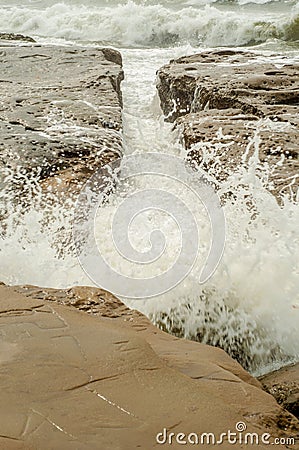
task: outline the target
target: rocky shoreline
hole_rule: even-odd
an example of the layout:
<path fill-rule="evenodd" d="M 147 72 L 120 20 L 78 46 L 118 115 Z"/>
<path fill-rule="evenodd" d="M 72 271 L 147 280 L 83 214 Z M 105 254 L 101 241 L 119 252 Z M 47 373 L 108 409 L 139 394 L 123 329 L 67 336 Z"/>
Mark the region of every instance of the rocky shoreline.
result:
<path fill-rule="evenodd" d="M 213 433 L 217 436 L 229 430 L 235 431 L 236 423 L 243 422 L 250 433 L 268 433 L 273 437 L 298 437 L 298 366 L 256 380 L 221 349 L 171 336 L 154 327 L 142 313 L 129 309 L 110 293 L 95 288 L 77 287 L 65 290 L 28 286 L 6 286 L 0 285 L 0 351 L 1 361 L 0 448 L 5 450 L 54 449 L 73 450 L 111 449 L 116 450 L 149 449 L 161 447 L 155 438 L 164 428 L 174 433 Z M 113 49 L 49 46 L 37 45 L 32 38 L 0 33 L 1 77 L 0 129 L 1 171 L 13 171 L 38 177 L 43 190 L 71 195 L 77 192 L 96 169 L 122 156 L 122 107 L 121 84 L 123 74 L 121 54 Z M 295 66 L 276 68 L 267 63 L 257 66 L 252 54 L 226 51 L 205 53 L 173 61 L 159 71 L 158 91 L 165 116 L 179 127 L 190 159 L 202 161 L 200 143 L 209 142 L 219 144 L 220 153 L 218 180 L 225 180 L 228 167 L 240 164 L 248 141 L 258 120 L 267 119 L 281 127 L 276 131 L 261 128 L 261 158 L 273 164 L 272 189 L 277 196 L 294 195 L 296 183 L 285 190 L 285 180 L 298 174 L 298 77 Z M 267 444 L 259 443 L 250 448 L 265 448 Z M 229 145 L 231 133 L 239 137 Z M 275 448 L 299 448 L 282 444 Z M 231 448 L 226 438 L 222 448 Z M 180 448 L 179 442 L 173 442 L 171 448 Z M 206 442 L 201 448 L 211 448 Z M 282 165 L 275 164 L 283 158 Z M 275 152 L 269 150 L 277 145 Z"/>
<path fill-rule="evenodd" d="M 267 188 L 278 197 L 286 196 L 292 199 L 297 199 L 299 164 L 298 159 L 299 137 L 298 127 L 299 97 L 299 65 L 284 62 L 283 57 L 276 63 L 270 58 L 258 58 L 255 53 L 230 50 L 206 52 L 174 60 L 159 70 L 157 87 L 163 111 L 168 121 L 174 122 L 181 130 L 182 138 L 191 160 L 203 164 L 202 168 L 214 175 L 220 182 L 226 179 L 233 169 L 245 164 L 258 148 L 260 163 L 267 163 L 270 169 L 267 173 Z M 208 158 L 213 149 L 212 160 Z M 246 153 L 246 162 L 243 158 Z M 258 138 L 255 138 L 258 130 Z"/>
<path fill-rule="evenodd" d="M 0 35 L 1 63 L 0 92 L 1 97 L 0 118 L 0 130 L 1 170 L 7 169 L 38 178 L 43 181 L 44 188 L 71 193 L 78 190 L 82 185 L 98 167 L 118 159 L 122 154 L 122 120 L 121 116 L 122 100 L 120 85 L 123 78 L 122 59 L 120 53 L 112 49 L 48 46 L 42 46 L 35 43 L 25 45 L 21 42 L 8 44 L 13 37 Z"/>

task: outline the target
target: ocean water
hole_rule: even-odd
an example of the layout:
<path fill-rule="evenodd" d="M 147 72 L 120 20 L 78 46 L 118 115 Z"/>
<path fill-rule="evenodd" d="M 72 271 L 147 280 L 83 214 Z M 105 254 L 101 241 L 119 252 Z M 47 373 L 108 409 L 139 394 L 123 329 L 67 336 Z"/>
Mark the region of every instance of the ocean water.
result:
<path fill-rule="evenodd" d="M 297 200 L 285 198 L 283 206 L 279 206 L 267 189 L 267 175 L 262 180 L 255 175 L 262 170 L 257 157 L 253 158 L 240 172 L 234 173 L 221 188 L 221 195 L 231 191 L 235 195 L 225 203 L 226 241 L 223 256 L 216 270 L 206 283 L 199 284 L 202 262 L 208 251 L 211 237 L 209 221 L 192 193 L 168 178 L 155 180 L 150 176 L 139 177 L 134 186 L 140 192 L 158 183 L 161 189 L 182 197 L 195 216 L 200 229 L 200 256 L 185 279 L 171 290 L 149 299 L 122 298 L 127 304 L 144 312 L 161 328 L 181 336 L 222 347 L 256 375 L 299 359 L 299 246 L 298 225 L 299 213 Z M 178 1 L 127 1 L 69 0 L 64 2 L 32 0 L 0 0 L 0 31 L 28 34 L 41 43 L 76 45 L 109 45 L 120 50 L 123 56 L 125 76 L 122 86 L 124 101 L 123 120 L 124 150 L 126 155 L 156 152 L 183 159 L 185 152 L 172 125 L 164 122 L 155 88 L 157 70 L 171 59 L 209 49 L 224 47 L 247 49 L 257 53 L 257 59 L 271 58 L 276 65 L 299 60 L 299 4 L 294 1 L 208 1 L 200 0 Z M 95 284 L 82 269 L 72 251 L 68 236 L 72 231 L 74 207 L 71 201 L 64 210 L 57 202 L 46 202 L 37 182 L 29 177 L 27 181 L 32 197 L 31 206 L 26 208 L 20 204 L 16 207 L 10 187 L 16 174 L 7 173 L 0 201 L 10 206 L 11 213 L 3 228 L 0 243 L 0 280 L 10 284 L 34 284 L 42 286 L 64 287 Z M 127 232 L 137 251 L 144 252 L 150 247 L 149 234 L 160 228 L 166 237 L 167 244 L 162 258 L 149 265 L 134 264 L 123 259 L 115 249 L 110 226 L 124 196 L 115 193 L 97 212 L 95 234 L 97 245 L 113 267 L 130 278 L 154 277 L 167 269 L 177 257 L 181 237 L 174 222 L 163 213 L 147 214 L 135 221 Z M 269 127 L 275 131 L 275 122 L 259 121 L 253 145 L 258 156 L 259 128 Z M 247 206 L 249 192 L 252 199 L 251 207 Z"/>
<path fill-rule="evenodd" d="M 278 1 L 256 0 L 236 0 L 225 1 L 204 0 L 170 1 L 156 2 L 152 0 L 138 1 L 71 0 L 58 2 L 53 0 L 33 1 L 1 0 L 0 30 L 7 31 L 11 30 L 44 38 L 63 39 L 114 45 L 122 47 L 165 47 L 189 44 L 195 46 L 203 45 L 208 46 L 226 45 L 230 46 L 259 44 L 271 40 L 286 43 L 291 46 L 299 39 L 298 23 L 299 19 L 299 7 L 295 0 Z"/>

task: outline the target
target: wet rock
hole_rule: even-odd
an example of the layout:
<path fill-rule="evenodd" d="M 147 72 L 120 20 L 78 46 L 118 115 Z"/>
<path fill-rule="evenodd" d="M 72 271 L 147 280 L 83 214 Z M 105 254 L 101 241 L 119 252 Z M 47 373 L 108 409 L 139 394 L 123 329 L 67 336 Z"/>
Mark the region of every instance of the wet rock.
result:
<path fill-rule="evenodd" d="M 121 57 L 117 51 L 111 49 L 47 46 L 35 45 L 31 46 L 8 46 L 0 47 L 1 74 L 0 79 L 1 102 L 0 107 L 0 137 L 1 165 L 7 170 L 34 174 L 41 180 L 45 180 L 44 187 L 63 190 L 74 189 L 76 184 L 82 184 L 96 168 L 119 158 L 122 154 L 121 121 L 122 100 L 120 86 L 123 76 Z"/>
<path fill-rule="evenodd" d="M 290 64 L 281 57 L 278 63 L 268 62 L 266 58 L 262 60 L 252 53 L 229 50 L 207 52 L 182 58 L 173 61 L 159 70 L 157 86 L 163 111 L 168 121 L 174 121 L 181 127 L 183 139 L 187 150 L 190 149 L 189 158 L 201 163 L 204 158 L 204 153 L 212 156 L 204 169 L 209 170 L 220 180 L 224 180 L 233 167 L 239 167 L 244 160 L 245 151 L 247 160 L 255 151 L 258 143 L 260 162 L 269 164 L 270 172 L 268 187 L 278 195 L 288 194 L 294 199 L 298 188 L 298 150 L 299 136 L 298 132 L 299 90 L 299 65 Z"/>
<path fill-rule="evenodd" d="M 35 43 L 36 41 L 32 38 L 28 36 L 25 36 L 21 34 L 7 33 L 0 33 L 0 41 L 18 41 L 31 43 Z"/>
<path fill-rule="evenodd" d="M 299 96 L 299 88 L 298 65 L 291 65 L 286 61 L 284 66 L 282 56 L 279 63 L 280 69 L 275 66 L 273 62 L 269 63 L 258 60 L 257 55 L 252 53 L 229 50 L 207 52 L 177 59 L 160 69 L 158 73 L 158 90 L 163 111 L 168 120 L 174 121 L 177 117 L 206 109 L 219 109 L 238 108 L 242 110 L 243 114 L 251 114 L 261 117 L 274 117 L 289 120 L 293 119 L 298 123 L 297 111 Z"/>
<path fill-rule="evenodd" d="M 86 449 L 110 449 L 157 448 L 155 436 L 165 428 L 174 432 L 193 433 L 211 432 L 219 436 L 222 431 L 235 430 L 236 423 L 243 421 L 247 427 L 247 432 L 268 433 L 273 437 L 294 437 L 298 431 L 298 421 L 279 407 L 273 397 L 264 392 L 258 383 L 222 350 L 185 340 L 177 339 L 158 330 L 141 314 L 130 310 L 109 293 L 93 288 L 81 287 L 64 290 L 35 288 L 31 286 L 15 287 L 0 286 L 0 350 L 1 360 L 0 444 L 3 448 Z M 75 309 L 85 304 L 95 309 L 87 314 Z M 252 448 L 266 448 L 261 443 Z M 285 445 L 275 445 L 282 449 Z"/>
<path fill-rule="evenodd" d="M 259 378 L 260 381 L 265 390 L 275 397 L 278 403 L 295 416 L 299 419 L 299 363 L 291 365 L 263 376 Z"/>
<path fill-rule="evenodd" d="M 177 124 L 181 128 L 185 147 L 188 151 L 189 160 L 198 164 L 209 174 L 216 177 L 218 181 L 224 181 L 242 165 L 246 167 L 250 160 L 257 152 L 259 161 L 257 168 L 259 175 L 263 180 L 263 184 L 267 185 L 268 190 L 278 197 L 284 196 L 296 198 L 298 183 L 297 179 L 299 171 L 299 137 L 298 128 L 289 122 L 280 122 L 266 119 L 259 123 L 257 132 L 257 123 L 258 119 L 256 116 L 243 114 L 241 110 L 235 109 L 212 110 L 189 114 L 177 120 Z"/>

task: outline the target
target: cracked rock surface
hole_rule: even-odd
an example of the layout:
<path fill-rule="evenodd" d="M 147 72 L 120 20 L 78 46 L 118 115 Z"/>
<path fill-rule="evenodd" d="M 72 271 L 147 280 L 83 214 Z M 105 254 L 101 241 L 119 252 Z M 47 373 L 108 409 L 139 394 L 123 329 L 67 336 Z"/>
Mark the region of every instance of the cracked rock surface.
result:
<path fill-rule="evenodd" d="M 117 51 L 110 49 L 70 47 L 31 45 L 14 45 L 0 39 L 0 63 L 1 67 L 0 84 L 0 169 L 33 173 L 42 180 L 46 179 L 45 186 L 60 186 L 60 189 L 67 189 L 85 180 L 96 168 L 120 157 L 122 153 L 121 122 L 122 100 L 120 86 L 123 76 L 121 55 Z"/>
<path fill-rule="evenodd" d="M 258 132 L 260 161 L 269 165 L 269 179 L 266 186 L 277 196 L 287 195 L 292 198 L 297 197 L 299 164 L 298 159 L 299 137 L 298 129 L 299 95 L 299 65 L 291 64 L 283 57 L 276 63 L 266 57 L 262 59 L 253 53 L 230 50 L 204 52 L 197 55 L 180 58 L 161 68 L 158 73 L 158 90 L 162 108 L 167 120 L 174 122 L 181 128 L 183 140 L 190 159 L 202 163 L 208 154 L 212 158 L 202 167 L 207 171 L 211 170 L 218 180 L 224 181 L 231 169 L 245 163 L 242 158 L 247 151 L 246 163 L 256 150 L 253 140 Z"/>
<path fill-rule="evenodd" d="M 0 289 L 0 420 L 0 448 L 6 449 L 123 450 L 158 448 L 155 437 L 164 427 L 175 432 L 189 433 L 206 431 L 218 434 L 234 427 L 237 422 L 245 421 L 248 431 L 261 433 L 266 431 L 274 436 L 294 436 L 298 431 L 298 421 L 279 406 L 272 396 L 264 392 L 259 384 L 222 350 L 196 343 L 177 339 L 158 330 L 142 315 L 125 307 L 118 299 L 99 289 L 79 287 L 66 290 L 45 289 L 29 286 L 9 287 L 2 285 Z M 175 442 L 172 448 L 181 448 Z M 252 445 L 254 449 L 266 447 Z M 277 444 L 276 448 L 286 448 Z"/>

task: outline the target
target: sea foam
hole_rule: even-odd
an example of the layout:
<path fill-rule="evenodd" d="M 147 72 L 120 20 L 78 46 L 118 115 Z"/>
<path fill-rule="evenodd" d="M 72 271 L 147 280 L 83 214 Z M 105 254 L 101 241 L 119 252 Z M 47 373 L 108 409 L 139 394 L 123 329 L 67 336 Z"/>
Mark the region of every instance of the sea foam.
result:
<path fill-rule="evenodd" d="M 130 306 L 141 310 L 163 329 L 177 335 L 222 347 L 248 369 L 254 373 L 262 373 L 299 358 L 298 300 L 299 284 L 299 247 L 298 230 L 299 212 L 297 203 L 286 198 L 281 208 L 267 189 L 267 184 L 257 175 L 261 168 L 257 159 L 253 159 L 240 171 L 236 170 L 222 187 L 220 194 L 224 196 L 227 189 L 230 193 L 224 205 L 226 221 L 226 245 L 222 260 L 213 276 L 203 286 L 198 282 L 203 263 L 200 259 L 181 284 L 164 294 L 152 299 L 136 300 L 128 298 L 122 299 Z M 43 286 L 66 287 L 73 285 L 93 285 L 91 281 L 79 265 L 69 238 L 72 232 L 74 202 L 70 199 L 64 206 L 50 194 L 45 195 L 33 178 L 28 177 L 28 202 L 15 205 L 14 185 L 17 174 L 7 173 L 2 191 L 1 205 L 6 205 L 10 214 L 3 222 L 0 250 L 0 280 L 12 284 L 28 283 Z M 123 84 L 125 149 L 127 154 L 138 152 L 164 152 L 184 158 L 185 153 L 171 125 L 164 122 L 155 97 L 153 102 L 155 71 L 173 56 L 179 56 L 176 50 L 131 50 L 123 52 L 126 78 Z M 129 277 L 153 277 L 173 263 L 180 244 L 180 233 L 175 233 L 173 221 L 165 219 L 165 215 L 143 215 L 128 231 L 136 250 L 145 251 L 152 228 L 160 228 L 168 240 L 168 247 L 160 262 L 144 268 L 130 264 L 123 260 L 115 249 L 109 225 L 123 198 L 113 194 L 110 200 L 98 212 L 95 231 L 98 246 L 105 257 L 119 271 L 125 270 Z M 145 176 L 137 180 L 136 188 L 141 189 L 151 188 L 159 182 L 159 187 L 182 196 L 198 216 L 202 249 L 208 248 L 210 241 L 210 226 L 199 205 L 194 204 L 192 193 L 186 192 L 168 179 L 163 180 Z M 259 145 L 258 132 L 252 145 Z M 247 201 L 249 193 L 251 199 L 250 208 Z M 185 47 L 180 53 L 188 52 Z"/>
<path fill-rule="evenodd" d="M 233 3 L 229 5 L 205 3 L 174 8 L 167 4 L 142 4 L 131 1 L 126 3 L 100 7 L 61 3 L 57 3 L 42 9 L 32 6 L 24 6 L 0 7 L 0 30 L 28 34 L 34 36 L 85 42 L 96 42 L 125 47 L 152 47 L 156 46 L 165 47 L 184 44 L 212 46 L 237 46 L 261 43 L 271 39 L 279 39 L 283 41 L 298 41 L 298 6 L 289 5 L 277 9 L 266 6 L 267 10 L 261 7 L 243 8 Z"/>

